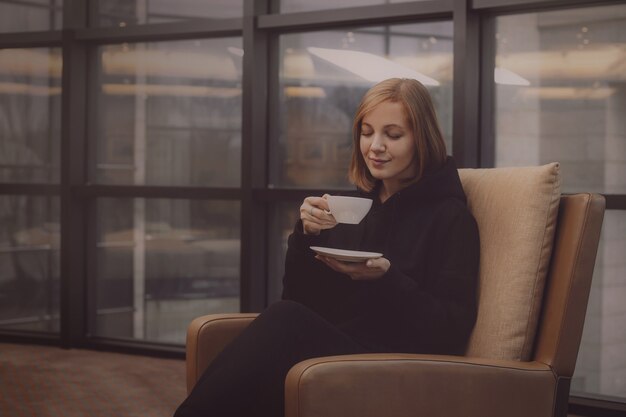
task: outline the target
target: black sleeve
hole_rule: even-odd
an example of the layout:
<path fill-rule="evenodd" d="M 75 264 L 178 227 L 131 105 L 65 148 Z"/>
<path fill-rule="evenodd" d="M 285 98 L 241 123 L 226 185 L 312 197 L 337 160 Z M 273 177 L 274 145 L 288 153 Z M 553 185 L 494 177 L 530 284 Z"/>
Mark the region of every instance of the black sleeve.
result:
<path fill-rule="evenodd" d="M 422 285 L 418 285 L 416 281 L 392 265 L 383 278 L 375 282 L 382 303 L 387 306 L 393 305 L 395 320 L 401 320 L 404 328 L 415 338 L 415 342 L 427 350 L 455 353 L 462 353 L 476 319 L 476 305 L 479 258 L 479 235 L 476 222 L 468 210 L 459 213 L 451 220 L 447 229 L 433 241 L 431 261 L 428 270 L 429 275 Z"/>
<path fill-rule="evenodd" d="M 303 234 L 301 221 L 298 221 L 293 232 L 289 237 L 285 263 L 285 272 L 283 278 L 283 299 L 295 301 L 305 305 L 322 316 L 329 321 L 335 323 L 339 322 L 346 313 L 345 304 L 346 297 L 351 293 L 354 283 L 347 275 L 336 272 L 315 258 L 315 252 L 311 251 L 310 246 L 326 246 L 330 236 L 335 229 L 324 230 L 317 236 Z"/>
<path fill-rule="evenodd" d="M 298 220 L 291 235 L 289 236 L 285 262 L 285 270 L 283 278 L 283 289 L 282 298 L 288 300 L 303 302 L 303 299 L 307 297 L 307 289 L 311 287 L 314 279 L 314 271 L 316 266 L 319 262 L 314 258 L 315 254 L 310 248 L 310 246 L 324 246 L 326 239 L 326 234 L 323 230 L 319 235 L 304 235 L 302 221 Z"/>

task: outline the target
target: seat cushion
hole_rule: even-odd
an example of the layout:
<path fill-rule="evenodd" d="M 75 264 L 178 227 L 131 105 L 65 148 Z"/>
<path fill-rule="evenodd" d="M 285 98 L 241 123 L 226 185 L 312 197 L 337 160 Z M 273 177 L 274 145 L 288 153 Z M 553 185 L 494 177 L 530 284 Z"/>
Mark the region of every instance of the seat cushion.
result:
<path fill-rule="evenodd" d="M 477 221 L 480 235 L 480 266 L 478 316 L 467 350 L 467 356 L 519 360 L 529 360 L 532 350 L 552 248 L 560 195 L 559 163 L 552 163 L 545 166 L 480 169 L 463 169 L 459 171 L 470 209 Z"/>

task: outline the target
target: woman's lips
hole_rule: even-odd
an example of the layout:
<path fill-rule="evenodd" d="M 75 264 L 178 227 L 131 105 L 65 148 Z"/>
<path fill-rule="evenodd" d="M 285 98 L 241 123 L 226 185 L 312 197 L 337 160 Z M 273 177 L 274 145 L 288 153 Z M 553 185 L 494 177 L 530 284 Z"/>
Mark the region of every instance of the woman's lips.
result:
<path fill-rule="evenodd" d="M 376 167 L 382 167 L 385 163 L 389 161 L 389 160 L 378 159 L 374 158 L 368 158 L 373 166 Z"/>

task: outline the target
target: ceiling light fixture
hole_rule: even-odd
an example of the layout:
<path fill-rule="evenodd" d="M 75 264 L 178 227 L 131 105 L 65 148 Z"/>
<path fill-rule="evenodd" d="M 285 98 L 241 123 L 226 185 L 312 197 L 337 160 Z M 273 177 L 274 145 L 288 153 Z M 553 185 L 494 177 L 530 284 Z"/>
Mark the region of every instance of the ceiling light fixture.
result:
<path fill-rule="evenodd" d="M 325 60 L 365 79 L 371 82 L 379 82 L 393 77 L 415 79 L 428 86 L 438 86 L 441 84 L 434 79 L 388 59 L 374 54 L 358 51 L 312 47 L 308 47 L 307 51 L 311 54 Z"/>

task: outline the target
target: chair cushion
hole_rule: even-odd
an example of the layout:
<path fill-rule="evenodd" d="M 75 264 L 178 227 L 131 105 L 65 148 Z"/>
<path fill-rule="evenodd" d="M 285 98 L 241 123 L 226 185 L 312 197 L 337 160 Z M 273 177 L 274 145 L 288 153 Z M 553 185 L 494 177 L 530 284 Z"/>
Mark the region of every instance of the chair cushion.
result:
<path fill-rule="evenodd" d="M 552 248 L 560 195 L 559 163 L 552 163 L 545 166 L 480 169 L 460 169 L 459 173 L 468 201 L 468 205 L 478 224 L 480 237 L 480 265 L 478 315 L 476 324 L 470 339 L 467 351 L 467 356 L 519 360 L 529 360 L 532 350 Z"/>

